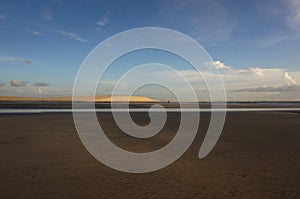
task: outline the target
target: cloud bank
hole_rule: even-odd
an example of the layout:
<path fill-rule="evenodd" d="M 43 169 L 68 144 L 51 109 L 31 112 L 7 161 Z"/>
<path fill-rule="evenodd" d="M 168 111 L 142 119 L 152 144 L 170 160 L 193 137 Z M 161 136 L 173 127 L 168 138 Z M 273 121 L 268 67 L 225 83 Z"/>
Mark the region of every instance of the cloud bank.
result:
<path fill-rule="evenodd" d="M 32 83 L 28 81 L 14 80 L 10 80 L 8 84 L 5 84 L 0 82 L 0 95 L 24 96 L 39 96 L 39 97 L 43 96 L 47 97 L 56 96 L 62 96 L 71 95 L 71 89 L 66 89 L 53 87 L 52 88 L 48 82 L 40 82 Z"/>
<path fill-rule="evenodd" d="M 288 86 L 289 85 L 285 85 L 276 87 L 272 86 L 264 87 L 248 88 L 238 90 L 234 90 L 234 92 L 279 92 L 296 91 L 300 91 L 300 86 L 296 85 Z"/>
<path fill-rule="evenodd" d="M 297 83 L 300 79 L 300 72 L 291 72 L 281 68 L 269 68 L 253 67 L 246 69 L 237 69 L 220 61 L 215 61 L 210 63 L 208 68 L 215 69 L 210 67 L 218 67 L 223 78 L 227 96 L 227 100 L 231 101 L 244 100 L 248 101 L 251 100 L 300 100 L 300 87 Z M 123 95 L 132 94 L 128 92 L 140 82 L 168 82 L 174 87 L 174 93 L 179 93 L 186 96 L 186 100 L 189 100 L 190 95 L 183 86 L 182 81 L 174 71 L 166 70 L 154 70 L 150 67 L 146 67 L 145 71 L 141 71 L 130 75 L 126 80 L 122 80 L 119 85 L 120 93 L 117 94 Z M 7 84 L 0 83 L 0 95 L 6 94 L 9 95 L 25 95 L 48 96 L 71 95 L 71 89 L 67 89 L 57 88 L 50 86 L 49 82 L 44 81 L 32 83 L 28 81 L 12 80 Z M 206 66 L 200 74 L 193 70 L 178 70 L 185 79 L 189 81 L 198 96 L 198 100 L 211 100 L 203 77 L 210 79 L 210 88 L 218 90 L 220 85 L 215 84 L 214 80 L 219 79 L 219 74 L 214 70 L 208 70 Z M 143 87 L 138 90 L 138 94 L 165 100 L 173 100 L 174 95 L 167 89 L 162 87 L 152 85 Z M 105 76 L 99 83 L 97 90 L 97 95 L 110 95 L 118 79 L 105 79 Z"/>
<path fill-rule="evenodd" d="M 228 99 L 233 101 L 240 100 L 300 100 L 300 87 L 297 83 L 297 80 L 300 80 L 300 72 L 289 72 L 282 68 L 269 68 L 253 67 L 246 69 L 237 69 L 220 61 L 216 61 L 209 63 L 203 63 L 213 70 L 206 70 L 207 66 L 200 74 L 194 70 L 183 70 L 177 71 L 192 85 L 198 96 L 199 100 L 210 100 L 209 92 L 207 92 L 206 84 L 203 77 L 208 78 L 211 84 L 209 88 L 217 90 L 219 89 L 220 85 L 216 84 L 219 74 L 213 69 L 218 68 L 222 76 Z M 171 82 L 175 88 L 174 93 L 178 92 L 185 95 L 185 90 L 182 86 L 182 80 L 178 79 L 178 75 L 173 71 L 165 70 L 167 71 L 161 71 L 154 70 L 150 71 L 145 71 L 140 74 L 133 74 L 135 78 L 127 79 L 123 84 L 127 86 L 122 89 L 123 93 L 128 94 L 127 91 L 138 84 L 136 84 L 141 79 L 150 82 Z M 161 96 L 163 100 L 171 100 L 170 95 L 166 95 L 166 89 L 146 89 L 146 87 L 139 91 L 139 93 L 144 93 L 148 96 Z M 109 81 L 101 81 L 102 87 L 99 94 L 103 93 L 108 94 L 113 89 L 114 81 L 110 79 Z M 188 101 L 189 95 L 187 92 L 186 95 Z"/>

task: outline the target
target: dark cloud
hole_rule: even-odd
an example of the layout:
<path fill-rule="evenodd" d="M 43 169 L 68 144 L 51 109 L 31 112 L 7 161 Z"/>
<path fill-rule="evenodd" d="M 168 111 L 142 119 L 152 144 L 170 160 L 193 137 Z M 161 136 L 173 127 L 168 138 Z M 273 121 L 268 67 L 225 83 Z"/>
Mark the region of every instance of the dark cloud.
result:
<path fill-rule="evenodd" d="M 284 85 L 282 86 L 275 87 L 273 86 L 263 87 L 247 88 L 236 90 L 232 90 L 235 92 L 279 92 L 296 91 L 300 91 L 300 86 L 296 85 Z"/>
<path fill-rule="evenodd" d="M 49 83 L 47 82 L 38 82 L 34 84 L 34 86 L 39 87 L 44 87 L 49 86 Z"/>
<path fill-rule="evenodd" d="M 9 84 L 11 85 L 9 86 L 17 87 L 21 87 L 26 86 L 26 82 L 17 80 L 11 80 Z"/>
<path fill-rule="evenodd" d="M 31 64 L 33 62 L 30 60 L 22 60 L 23 63 Z"/>
<path fill-rule="evenodd" d="M 28 64 L 32 64 L 32 61 L 28 59 L 23 59 L 16 58 L 12 59 L 8 59 L 7 61 L 13 63 L 11 62 L 18 63 L 23 63 Z"/>

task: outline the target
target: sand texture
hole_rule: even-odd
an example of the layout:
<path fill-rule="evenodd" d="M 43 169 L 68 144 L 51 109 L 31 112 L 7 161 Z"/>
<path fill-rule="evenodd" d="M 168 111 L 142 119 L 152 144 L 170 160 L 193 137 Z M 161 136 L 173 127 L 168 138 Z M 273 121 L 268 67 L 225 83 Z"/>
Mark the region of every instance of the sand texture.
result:
<path fill-rule="evenodd" d="M 228 113 L 223 133 L 218 143 L 210 154 L 202 160 L 197 157 L 201 143 L 209 122 L 209 113 L 202 114 L 198 135 L 189 150 L 178 160 L 162 170 L 144 174 L 135 174 L 119 172 L 103 165 L 91 156 L 84 147 L 77 134 L 73 123 L 72 114 L 0 114 L 0 198 L 281 198 L 300 198 L 300 160 L 299 156 L 300 146 L 300 114 L 287 112 L 268 112 L 250 113 L 244 112 L 242 113 Z M 169 113 L 166 125 L 162 132 L 149 139 L 136 139 L 121 132 L 112 120 L 110 113 L 101 113 L 101 123 L 108 137 L 117 145 L 131 151 L 140 152 L 155 150 L 163 146 L 171 140 L 178 127 L 179 113 Z M 144 113 L 133 113 L 134 120 L 140 124 L 147 124 L 149 117 Z"/>

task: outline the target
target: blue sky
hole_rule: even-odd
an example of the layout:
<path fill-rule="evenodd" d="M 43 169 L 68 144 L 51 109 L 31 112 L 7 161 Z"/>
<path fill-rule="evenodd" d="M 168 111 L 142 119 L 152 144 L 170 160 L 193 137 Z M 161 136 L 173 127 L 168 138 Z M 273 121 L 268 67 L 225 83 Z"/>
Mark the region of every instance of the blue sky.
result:
<path fill-rule="evenodd" d="M 225 0 L 190 0 L 124 1 L 120 0 L 76 1 L 60 0 L 38 1 L 29 0 L 23 1 L 12 0 L 0 2 L 0 95 L 54 96 L 59 95 L 70 95 L 76 73 L 87 54 L 100 42 L 117 33 L 134 28 L 150 26 L 169 28 L 176 30 L 188 35 L 203 45 L 215 62 L 216 67 L 222 65 L 227 67 L 222 69 L 229 100 L 266 100 L 270 99 L 287 100 L 300 100 L 298 83 L 300 79 L 300 67 L 299 63 L 300 41 L 300 2 L 296 0 L 271 0 L 261 1 L 257 0 L 247 1 Z M 113 71 L 104 78 L 103 82 L 114 82 L 119 69 L 115 67 Z M 154 56 L 155 52 L 146 52 L 136 56 L 143 61 L 147 61 L 147 56 Z"/>

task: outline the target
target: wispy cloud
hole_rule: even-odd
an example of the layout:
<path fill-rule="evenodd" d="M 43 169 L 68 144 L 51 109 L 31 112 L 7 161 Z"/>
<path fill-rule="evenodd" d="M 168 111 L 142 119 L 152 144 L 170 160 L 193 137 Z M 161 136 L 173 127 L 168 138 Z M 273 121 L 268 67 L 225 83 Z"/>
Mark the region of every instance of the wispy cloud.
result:
<path fill-rule="evenodd" d="M 6 17 L 4 15 L 0 14 L 0 20 L 4 20 Z"/>
<path fill-rule="evenodd" d="M 286 18 L 286 22 L 288 26 L 289 27 L 294 30 L 300 33 L 300 1 L 298 0 L 289 0 L 287 1 L 288 3 L 290 8 L 290 12 L 288 16 Z"/>
<path fill-rule="evenodd" d="M 288 39 L 288 37 L 286 36 L 280 35 L 276 35 L 278 36 L 270 36 L 266 38 L 261 39 L 263 40 L 258 41 L 258 46 L 263 48 L 272 46 L 277 44 L 280 43 L 280 42 Z"/>
<path fill-rule="evenodd" d="M 51 12 L 48 10 L 42 10 L 42 19 L 46 20 L 51 21 L 53 20 L 53 16 Z"/>
<path fill-rule="evenodd" d="M 101 28 L 105 26 L 106 26 L 110 19 L 108 14 L 104 15 L 97 23 L 96 22 L 97 28 Z"/>
<path fill-rule="evenodd" d="M 15 80 L 11 80 L 9 84 L 11 85 L 9 86 L 17 87 L 21 87 L 26 86 L 26 82 L 25 81 Z"/>
<path fill-rule="evenodd" d="M 32 64 L 32 60 L 29 59 L 25 59 L 16 57 L 9 57 L 3 56 L 5 57 L 0 57 L 0 62 L 3 62 L 16 63 Z"/>
<path fill-rule="evenodd" d="M 206 46 L 216 46 L 230 39 L 233 31 L 237 24 L 236 19 L 232 17 L 230 13 L 225 6 L 222 5 L 221 1 L 215 0 L 206 1 L 188 0 L 167 0 L 158 2 L 158 6 L 160 10 L 160 13 L 164 20 L 168 22 L 171 27 L 187 33 L 192 36 L 192 37 Z"/>
<path fill-rule="evenodd" d="M 61 34 L 62 35 L 64 35 L 74 40 L 87 43 L 89 41 L 85 39 L 76 34 L 77 33 L 63 31 L 61 30 L 51 30 L 53 29 L 49 30 L 48 31 Z"/>
<path fill-rule="evenodd" d="M 99 92 L 102 94 L 111 94 L 111 93 L 113 89 L 116 85 L 117 82 L 113 80 L 101 80 L 99 83 L 97 90 Z M 125 89 L 128 86 L 126 82 L 122 81 L 120 82 L 119 83 L 118 87 L 122 89 L 121 90 Z"/>
<path fill-rule="evenodd" d="M 39 36 L 44 35 L 40 32 L 36 31 L 27 29 L 26 32 L 27 32 L 33 35 Z"/>

